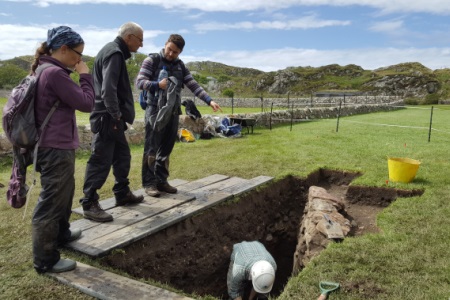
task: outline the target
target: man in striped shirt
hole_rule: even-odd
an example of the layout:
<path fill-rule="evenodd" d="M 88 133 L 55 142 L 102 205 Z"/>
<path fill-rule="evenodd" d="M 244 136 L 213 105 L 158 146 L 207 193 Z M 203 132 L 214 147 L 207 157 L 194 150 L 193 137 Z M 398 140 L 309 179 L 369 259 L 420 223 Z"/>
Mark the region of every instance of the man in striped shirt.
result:
<path fill-rule="evenodd" d="M 275 274 L 277 266 L 275 260 L 266 249 L 263 244 L 257 241 L 252 241 L 248 242 L 244 241 L 234 245 L 227 277 L 227 282 L 228 292 L 230 299 L 237 300 L 253 300 L 259 295 L 265 295 L 271 291 L 275 278 Z"/>
<path fill-rule="evenodd" d="M 177 189 L 169 185 L 167 180 L 169 175 L 169 157 L 172 151 L 177 137 L 179 117 L 178 114 L 172 116 L 168 123 L 162 130 L 158 131 L 154 130 L 150 124 L 149 120 L 152 116 L 157 115 L 160 109 L 158 94 L 164 92 L 168 86 L 168 78 L 158 80 L 159 74 L 163 67 L 168 71 L 168 77 L 172 76 L 176 78 L 178 83 L 187 87 L 194 95 L 202 100 L 213 109 L 214 112 L 221 110 L 220 105 L 213 101 L 206 91 L 199 85 L 182 61 L 178 57 L 186 44 L 182 36 L 177 34 L 173 34 L 169 36 L 164 48 L 159 53 L 151 54 L 144 60 L 142 64 L 136 80 L 136 85 L 138 89 L 144 90 L 148 91 L 148 96 L 145 115 L 145 140 L 142 169 L 142 184 L 147 195 L 154 197 L 158 197 L 161 192 L 172 193 L 176 193 Z M 182 109 L 178 108 L 180 115 Z"/>

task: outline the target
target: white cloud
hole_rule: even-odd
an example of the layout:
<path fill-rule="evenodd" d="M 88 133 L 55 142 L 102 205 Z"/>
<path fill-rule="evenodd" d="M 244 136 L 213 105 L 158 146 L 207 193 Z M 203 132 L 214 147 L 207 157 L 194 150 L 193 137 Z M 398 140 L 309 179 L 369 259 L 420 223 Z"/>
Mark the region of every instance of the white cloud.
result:
<path fill-rule="evenodd" d="M 351 24 L 351 21 L 329 20 L 324 20 L 316 18 L 317 17 L 312 15 L 311 16 L 307 16 L 295 20 L 275 21 L 269 21 L 251 22 L 247 21 L 243 22 L 231 23 L 207 22 L 193 25 L 196 30 L 201 32 L 219 30 L 237 30 L 270 29 L 287 30 L 298 29 L 302 29 L 319 28 L 331 26 L 346 26 Z"/>
<path fill-rule="evenodd" d="M 398 31 L 403 29 L 403 21 L 401 20 L 394 20 L 396 21 L 392 21 L 378 22 L 371 26 L 369 29 L 376 32 L 382 32 L 391 33 L 395 31 Z"/>
<path fill-rule="evenodd" d="M 47 28 L 52 28 L 62 24 L 51 24 L 35 26 L 31 25 L 27 26 L 8 24 L 0 24 L 0 39 L 2 42 L 0 45 L 0 60 L 10 59 L 18 56 L 33 55 L 40 44 L 46 40 L 47 36 Z M 83 38 L 85 42 L 85 48 L 83 53 L 90 56 L 95 56 L 101 48 L 108 42 L 112 41 L 117 35 L 117 28 L 111 29 L 98 28 L 93 26 L 80 28 L 77 24 L 64 24 L 69 26 L 79 33 Z M 144 30 L 144 47 L 140 49 L 145 53 L 155 52 L 160 50 L 160 46 L 153 43 L 154 38 L 160 35 L 166 35 L 168 32 L 160 31 Z"/>
<path fill-rule="evenodd" d="M 239 0 L 217 1 L 193 0 L 188 1 L 182 0 L 173 0 L 169 1 L 163 0 L 8 0 L 15 2 L 31 2 L 38 6 L 45 7 L 58 4 L 70 4 L 74 5 L 83 4 L 99 4 L 103 5 L 110 4 L 119 4 L 124 5 L 131 4 L 160 6 L 166 9 L 193 9 L 212 12 L 212 11 L 235 12 L 242 11 L 265 10 L 274 11 L 291 7 L 308 6 L 308 7 L 327 6 L 365 6 L 377 8 L 386 13 L 403 12 L 421 12 L 445 15 L 450 14 L 450 5 L 448 5 L 448 0 L 383 0 L 279 0 L 275 1 L 259 0 L 251 0 L 243 1 Z"/>

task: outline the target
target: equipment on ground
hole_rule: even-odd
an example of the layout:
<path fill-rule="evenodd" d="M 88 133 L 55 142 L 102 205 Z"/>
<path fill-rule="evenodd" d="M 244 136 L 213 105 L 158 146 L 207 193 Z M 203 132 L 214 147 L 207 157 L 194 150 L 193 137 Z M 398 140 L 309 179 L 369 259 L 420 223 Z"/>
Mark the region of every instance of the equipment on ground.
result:
<path fill-rule="evenodd" d="M 320 292 L 321 290 L 321 296 L 318 298 L 321 300 L 327 299 L 327 298 L 330 293 L 339 289 L 340 285 L 339 283 L 326 281 L 321 281 L 319 284 Z"/>

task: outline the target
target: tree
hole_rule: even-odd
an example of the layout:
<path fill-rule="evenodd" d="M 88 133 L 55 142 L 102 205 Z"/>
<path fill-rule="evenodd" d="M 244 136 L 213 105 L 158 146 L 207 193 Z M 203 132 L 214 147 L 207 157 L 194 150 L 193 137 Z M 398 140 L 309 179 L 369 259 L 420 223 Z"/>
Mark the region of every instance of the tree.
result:
<path fill-rule="evenodd" d="M 5 89 L 11 89 L 15 86 L 19 84 L 22 79 L 27 76 L 29 72 L 23 69 L 18 66 L 11 64 L 6 64 L 0 67 L 0 88 Z"/>
<path fill-rule="evenodd" d="M 200 84 L 207 84 L 208 82 L 208 81 L 207 77 L 203 76 L 199 74 L 193 74 L 193 78 Z"/>
<path fill-rule="evenodd" d="M 228 88 L 224 90 L 223 93 L 224 96 L 232 98 L 234 97 L 234 91 Z"/>
<path fill-rule="evenodd" d="M 143 61 L 147 56 L 148 55 L 138 53 L 136 54 L 135 54 L 130 58 L 126 61 L 126 65 L 128 74 L 133 88 L 134 84 L 136 78 L 138 74 Z"/>

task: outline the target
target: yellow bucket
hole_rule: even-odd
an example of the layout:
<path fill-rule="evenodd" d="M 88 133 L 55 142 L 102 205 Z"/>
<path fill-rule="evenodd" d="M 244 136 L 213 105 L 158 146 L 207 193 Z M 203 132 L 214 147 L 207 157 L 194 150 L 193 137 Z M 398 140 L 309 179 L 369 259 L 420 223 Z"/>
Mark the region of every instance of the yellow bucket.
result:
<path fill-rule="evenodd" d="M 420 162 L 416 160 L 407 158 L 394 158 L 388 157 L 389 180 L 396 182 L 401 182 L 408 183 L 412 181 L 415 177 L 418 169 L 420 165 Z"/>

